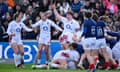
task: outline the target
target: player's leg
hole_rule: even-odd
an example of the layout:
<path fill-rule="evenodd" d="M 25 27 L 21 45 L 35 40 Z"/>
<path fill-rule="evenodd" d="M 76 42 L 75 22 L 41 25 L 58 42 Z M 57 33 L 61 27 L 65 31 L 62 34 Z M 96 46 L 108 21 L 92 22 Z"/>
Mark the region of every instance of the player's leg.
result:
<path fill-rule="evenodd" d="M 14 52 L 14 58 L 15 66 L 18 68 L 20 68 L 20 63 L 21 65 L 20 58 L 19 51 L 18 47 L 16 43 L 12 43 L 11 46 L 13 48 Z"/>
<path fill-rule="evenodd" d="M 79 67 L 82 69 L 84 69 L 83 65 L 83 61 L 84 61 L 86 57 L 85 53 L 83 53 L 78 64 L 78 68 Z"/>
<path fill-rule="evenodd" d="M 103 70 L 105 68 L 106 69 L 110 69 L 110 66 L 109 55 L 106 49 L 107 48 L 101 48 L 101 51 L 103 56 L 105 60 L 105 65 L 103 66 Z"/>
<path fill-rule="evenodd" d="M 99 48 L 100 44 L 100 40 L 98 39 L 97 39 L 96 38 L 95 45 L 92 50 L 92 55 L 94 59 L 95 63 L 95 68 L 96 68 L 99 62 L 99 56 L 98 58 L 99 50 L 100 46 Z"/>
<path fill-rule="evenodd" d="M 65 50 L 67 46 L 66 39 L 67 41 L 68 36 L 63 33 L 59 38 L 59 40 L 62 46 L 62 50 Z"/>
<path fill-rule="evenodd" d="M 94 59 L 96 64 L 99 62 L 98 53 L 98 49 L 93 49 L 92 51 L 92 55 Z"/>
<path fill-rule="evenodd" d="M 107 51 L 109 55 L 109 58 L 111 63 L 114 67 L 114 69 L 117 69 L 118 65 L 115 59 L 119 60 L 118 59 L 120 58 L 115 58 L 115 57 L 114 55 L 114 59 L 112 55 L 115 53 L 113 52 L 112 51 L 109 47 L 106 47 Z M 114 51 L 117 53 L 119 51 Z M 118 47 L 117 46 L 117 48 L 118 48 Z M 118 55 L 119 57 L 119 54 Z"/>
<path fill-rule="evenodd" d="M 35 63 L 33 64 L 40 64 L 41 60 L 40 57 L 41 59 L 42 49 L 44 46 L 44 44 L 38 44 L 38 51 L 35 59 Z"/>
<path fill-rule="evenodd" d="M 22 44 L 19 44 L 18 47 L 20 51 L 20 57 L 21 63 L 21 67 L 25 67 L 23 66 L 24 62 L 24 49 Z"/>
<path fill-rule="evenodd" d="M 50 56 L 49 53 L 50 55 L 49 50 L 49 45 L 45 45 L 45 49 L 46 59 L 46 64 L 48 64 Z"/>
<path fill-rule="evenodd" d="M 43 68 L 47 69 L 48 67 L 48 65 L 44 64 L 40 64 L 42 65 L 32 65 L 32 69 L 37 69 L 35 68 L 41 69 L 45 69 Z"/>
<path fill-rule="evenodd" d="M 89 64 L 89 69 L 87 70 L 93 71 L 95 67 L 95 64 L 93 56 L 91 56 L 91 50 L 85 50 L 85 54 L 88 60 Z"/>
<path fill-rule="evenodd" d="M 95 67 L 95 63 L 94 58 L 91 54 L 92 54 L 92 51 L 91 51 L 95 46 L 96 39 L 94 38 L 88 38 L 83 41 L 85 41 L 84 44 L 84 51 L 89 63 L 89 67 L 88 72 L 91 71 L 93 71 Z"/>
<path fill-rule="evenodd" d="M 52 68 L 65 69 L 67 69 L 67 61 L 64 59 L 56 59 L 52 60 L 52 61 L 50 65 Z"/>
<path fill-rule="evenodd" d="M 115 59 L 116 60 L 118 61 L 118 68 L 116 69 L 120 69 L 120 49 L 119 51 L 120 47 L 120 42 L 119 42 L 112 48 L 112 52 Z"/>

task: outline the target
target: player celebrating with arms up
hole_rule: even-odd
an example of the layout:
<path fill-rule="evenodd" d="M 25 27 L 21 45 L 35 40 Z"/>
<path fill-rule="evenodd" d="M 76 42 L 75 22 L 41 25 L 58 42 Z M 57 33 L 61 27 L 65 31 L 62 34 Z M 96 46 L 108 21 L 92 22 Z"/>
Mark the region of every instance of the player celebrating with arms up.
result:
<path fill-rule="evenodd" d="M 24 29 L 27 31 L 32 31 L 32 29 L 27 28 L 25 25 L 25 23 L 24 25 L 22 21 L 21 23 L 21 19 L 23 15 L 23 13 L 21 12 L 15 15 L 15 20 L 14 20 L 10 22 L 8 27 L 7 32 L 9 36 L 9 40 L 12 48 L 13 48 L 14 52 L 14 61 L 17 68 L 22 68 L 23 66 L 23 61 L 24 63 L 23 58 L 24 53 L 23 44 L 21 38 L 21 30 Z M 20 55 L 19 53 L 20 51 Z"/>
<path fill-rule="evenodd" d="M 86 19 L 84 21 L 84 26 L 83 30 L 84 28 L 81 38 L 80 36 L 80 41 L 84 35 L 85 38 L 83 42 L 84 51 L 85 55 L 86 56 L 88 60 L 90 65 L 89 66 L 88 72 L 93 72 L 93 71 L 95 67 L 94 63 L 94 59 L 91 55 L 92 52 L 90 51 L 95 48 L 96 48 L 95 43 L 96 45 L 95 41 L 96 43 L 96 22 L 95 21 L 91 19 L 92 15 L 93 14 L 89 11 L 84 13 L 86 14 L 85 15 Z"/>
<path fill-rule="evenodd" d="M 63 22 L 63 25 L 64 25 L 64 30 L 61 36 L 60 36 L 60 41 L 61 42 L 63 47 L 62 48 L 65 49 L 66 48 L 67 42 L 66 40 L 67 40 L 67 36 L 65 34 L 69 33 L 70 34 L 70 33 L 75 33 L 76 32 L 76 29 L 79 29 L 80 28 L 79 23 L 76 20 L 74 20 L 71 12 L 69 12 L 66 14 L 66 17 L 62 17 L 57 11 L 55 7 L 55 5 L 53 5 L 54 13 L 58 20 L 60 20 L 61 22 Z M 69 33 L 69 32 L 71 32 Z"/>
<path fill-rule="evenodd" d="M 51 39 L 51 26 L 52 26 L 59 30 L 60 31 L 61 31 L 63 30 L 59 27 L 52 21 L 48 19 L 47 18 L 47 14 L 45 13 L 41 13 L 41 20 L 40 20 L 36 23 L 33 25 L 32 26 L 33 28 L 39 26 L 40 26 L 40 33 L 39 42 L 38 49 L 39 47 L 38 52 L 38 53 L 37 57 L 35 61 L 35 64 L 40 64 L 41 60 L 40 60 L 43 47 L 44 48 L 46 55 L 46 61 L 47 59 L 46 63 L 48 63 L 49 59 L 49 47 Z"/>

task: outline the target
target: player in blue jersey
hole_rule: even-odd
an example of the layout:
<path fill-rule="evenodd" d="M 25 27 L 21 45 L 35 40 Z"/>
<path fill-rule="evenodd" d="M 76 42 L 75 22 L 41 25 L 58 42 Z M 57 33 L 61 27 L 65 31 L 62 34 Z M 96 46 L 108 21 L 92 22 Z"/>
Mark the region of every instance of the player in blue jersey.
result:
<path fill-rule="evenodd" d="M 105 59 L 105 63 L 104 68 L 106 69 L 110 69 L 110 60 L 111 60 L 113 65 L 114 65 L 115 68 L 118 66 L 116 62 L 114 60 L 109 54 L 107 51 L 106 47 L 107 47 L 106 41 L 105 38 L 105 30 L 104 32 L 105 24 L 103 20 L 102 21 L 103 17 L 99 17 L 101 18 L 98 20 L 96 19 L 98 19 L 97 15 L 93 15 L 96 16 L 95 18 L 97 22 L 96 29 L 96 50 L 92 52 L 94 52 L 94 56 L 95 54 L 97 57 L 97 52 L 99 49 L 101 53 Z M 98 49 L 98 50 L 97 51 L 97 49 Z"/>
<path fill-rule="evenodd" d="M 119 64 L 117 69 L 120 69 L 120 34 L 118 32 L 108 31 L 107 30 L 107 34 L 115 38 L 116 41 L 115 42 L 112 48 L 112 53 L 115 59 L 116 60 L 117 60 Z"/>
<path fill-rule="evenodd" d="M 91 19 L 92 15 L 92 13 L 88 11 L 89 12 L 85 12 L 85 15 L 86 19 L 84 21 L 84 28 L 82 29 L 84 29 L 81 37 L 80 38 L 81 41 L 82 37 L 86 37 L 85 38 L 83 42 L 84 51 L 85 55 L 87 58 L 90 65 L 89 66 L 88 72 L 93 72 L 93 71 L 95 67 L 95 66 L 94 62 L 95 64 L 94 59 L 91 55 L 91 50 L 95 48 L 96 36 L 96 22 L 95 21 Z"/>

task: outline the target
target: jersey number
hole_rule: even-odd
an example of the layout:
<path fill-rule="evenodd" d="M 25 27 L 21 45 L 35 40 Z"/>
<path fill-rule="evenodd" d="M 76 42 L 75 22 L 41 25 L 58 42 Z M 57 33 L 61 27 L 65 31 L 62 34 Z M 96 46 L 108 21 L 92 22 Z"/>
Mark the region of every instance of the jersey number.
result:
<path fill-rule="evenodd" d="M 95 26 L 92 26 L 91 30 L 91 34 L 94 35 L 95 35 Z"/>
<path fill-rule="evenodd" d="M 99 36 L 103 35 L 103 30 L 100 28 L 98 28 L 97 31 L 97 35 Z"/>

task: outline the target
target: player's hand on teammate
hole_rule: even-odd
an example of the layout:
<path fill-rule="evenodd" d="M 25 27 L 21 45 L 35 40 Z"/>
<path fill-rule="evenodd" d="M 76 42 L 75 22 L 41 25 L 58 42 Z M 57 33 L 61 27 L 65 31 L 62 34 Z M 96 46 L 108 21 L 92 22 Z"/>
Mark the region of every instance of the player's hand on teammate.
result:
<path fill-rule="evenodd" d="M 53 35 L 56 35 L 60 32 L 56 30 L 56 31 L 53 32 Z"/>
<path fill-rule="evenodd" d="M 78 40 L 78 42 L 81 42 L 82 38 L 81 36 Z"/>
<path fill-rule="evenodd" d="M 10 36 L 15 36 L 15 34 L 13 33 L 11 33 Z"/>

